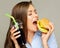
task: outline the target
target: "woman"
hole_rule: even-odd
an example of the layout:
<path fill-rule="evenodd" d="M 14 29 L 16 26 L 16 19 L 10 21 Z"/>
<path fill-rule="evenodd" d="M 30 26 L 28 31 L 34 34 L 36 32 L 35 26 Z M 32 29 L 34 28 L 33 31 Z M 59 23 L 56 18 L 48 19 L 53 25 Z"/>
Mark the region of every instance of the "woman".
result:
<path fill-rule="evenodd" d="M 55 37 L 54 34 L 52 33 L 54 29 L 54 27 L 53 24 L 51 22 L 49 22 L 49 25 L 48 24 L 46 28 L 49 29 L 48 33 L 46 34 L 45 33 L 42 33 L 40 31 L 38 31 L 38 27 L 37 27 L 37 20 L 38 20 L 38 16 L 36 10 L 33 5 L 31 1 L 29 3 L 28 1 L 21 2 L 15 5 L 12 11 L 12 15 L 16 20 L 18 23 L 22 23 L 22 25 L 19 24 L 19 27 L 22 27 L 22 31 L 20 30 L 20 31 L 17 31 L 18 29 L 15 28 L 13 24 L 12 20 L 10 21 L 10 26 L 8 32 L 7 32 L 7 37 L 6 37 L 5 45 L 4 48 L 57 48 L 57 45 L 56 45 L 56 40 L 55 40 Z M 25 42 L 24 44 L 19 44 L 19 42 L 16 40 L 23 35 L 24 36 L 23 39 Z M 23 34 L 22 35 L 20 33 L 23 32 Z M 11 27 L 13 25 L 13 27 Z M 21 32 L 20 32 L 21 31 Z M 24 34 L 24 35 L 23 34 Z M 21 41 L 20 42 L 21 42 Z"/>

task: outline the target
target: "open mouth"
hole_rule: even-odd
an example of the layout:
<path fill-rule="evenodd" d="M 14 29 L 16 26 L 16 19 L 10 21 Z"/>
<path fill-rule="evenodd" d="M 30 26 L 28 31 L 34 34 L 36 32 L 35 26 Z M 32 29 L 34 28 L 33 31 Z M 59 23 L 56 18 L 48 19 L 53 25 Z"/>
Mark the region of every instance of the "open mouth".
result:
<path fill-rule="evenodd" d="M 33 21 L 33 25 L 34 23 L 36 26 L 37 22 L 38 21 Z"/>

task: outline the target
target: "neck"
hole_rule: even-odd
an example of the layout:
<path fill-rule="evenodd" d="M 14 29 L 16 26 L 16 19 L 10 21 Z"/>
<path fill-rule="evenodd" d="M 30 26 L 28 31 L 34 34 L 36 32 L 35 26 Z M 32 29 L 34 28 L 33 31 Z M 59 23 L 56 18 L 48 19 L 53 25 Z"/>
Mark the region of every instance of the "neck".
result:
<path fill-rule="evenodd" d="M 27 42 L 31 43 L 34 35 L 34 32 L 28 32 Z"/>

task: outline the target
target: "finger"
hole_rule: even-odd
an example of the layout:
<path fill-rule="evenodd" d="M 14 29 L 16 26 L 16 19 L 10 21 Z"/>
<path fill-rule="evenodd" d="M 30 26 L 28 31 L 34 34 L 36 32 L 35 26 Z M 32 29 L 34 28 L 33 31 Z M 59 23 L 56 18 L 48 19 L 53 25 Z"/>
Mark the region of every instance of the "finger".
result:
<path fill-rule="evenodd" d="M 49 28 L 48 26 L 49 30 L 47 34 L 47 38 L 49 38 L 51 35 L 54 28 L 53 24 L 51 22 Z M 50 26 L 51 26 L 51 27 L 50 28 Z"/>
<path fill-rule="evenodd" d="M 14 26 L 13 26 L 10 31 L 12 31 L 14 28 Z"/>
<path fill-rule="evenodd" d="M 20 31 L 16 32 L 12 35 L 15 36 L 17 35 L 20 34 Z"/>
<path fill-rule="evenodd" d="M 22 35 L 18 34 L 20 35 L 15 36 L 16 39 L 20 37 Z"/>
<path fill-rule="evenodd" d="M 10 31 L 12 35 L 16 30 L 17 32 L 17 28 L 15 29 L 14 29 Z"/>
<path fill-rule="evenodd" d="M 51 33 L 54 29 L 54 26 L 52 22 L 49 23 L 51 27 Z"/>
<path fill-rule="evenodd" d="M 46 35 L 47 35 L 48 38 L 51 34 L 51 30 L 50 26 L 47 26 L 47 27 L 49 30 Z"/>

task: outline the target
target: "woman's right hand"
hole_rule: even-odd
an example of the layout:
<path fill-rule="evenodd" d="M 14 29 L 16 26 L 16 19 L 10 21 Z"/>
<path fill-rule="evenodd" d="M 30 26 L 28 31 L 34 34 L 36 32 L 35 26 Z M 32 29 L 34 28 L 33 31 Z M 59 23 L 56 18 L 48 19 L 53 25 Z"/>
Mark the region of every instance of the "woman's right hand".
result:
<path fill-rule="evenodd" d="M 21 35 L 20 36 L 20 31 L 16 32 L 17 30 L 17 29 L 13 27 L 10 29 L 11 35 L 12 36 L 10 36 L 15 45 L 15 48 L 20 48 L 20 46 L 17 41 L 16 39 L 20 37 Z M 17 35 L 17 36 L 16 37 L 16 35 Z"/>

